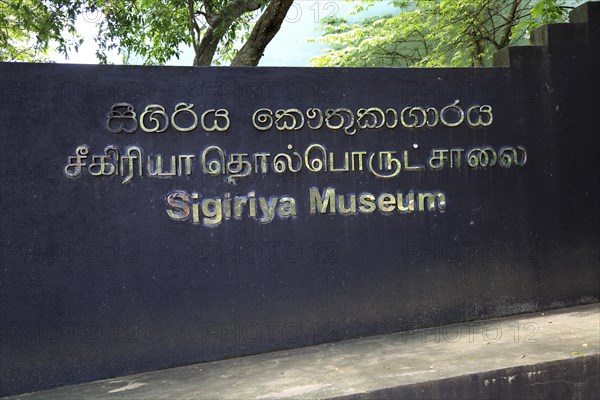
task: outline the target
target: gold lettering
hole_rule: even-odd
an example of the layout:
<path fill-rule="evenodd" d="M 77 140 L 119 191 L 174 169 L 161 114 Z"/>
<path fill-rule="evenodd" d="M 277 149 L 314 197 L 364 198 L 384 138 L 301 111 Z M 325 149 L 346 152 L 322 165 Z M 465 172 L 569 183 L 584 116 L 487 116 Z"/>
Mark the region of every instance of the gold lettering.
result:
<path fill-rule="evenodd" d="M 364 193 L 360 195 L 359 200 L 360 203 L 359 210 L 362 213 L 368 214 L 372 213 L 376 210 L 375 197 L 375 196 L 370 193 Z"/>
<path fill-rule="evenodd" d="M 199 205 L 197 202 L 193 202 L 192 207 L 192 221 L 194 224 L 198 224 L 200 222 L 200 218 Z M 192 195 L 192 199 L 194 200 L 198 200 L 199 198 L 199 194 L 193 191 Z"/>
<path fill-rule="evenodd" d="M 287 218 L 291 216 L 296 216 L 296 202 L 294 198 L 289 196 L 284 196 L 279 199 L 279 205 L 277 211 L 278 217 L 283 218 Z"/>
<path fill-rule="evenodd" d="M 442 149 L 433 149 L 432 151 L 432 155 L 429 160 L 429 166 L 434 170 L 442 169 L 445 165 L 446 162 L 448 158 L 448 150 Z"/>
<path fill-rule="evenodd" d="M 317 188 L 314 187 L 309 189 L 309 194 L 310 214 L 315 214 L 317 213 L 324 214 L 328 212 L 327 209 L 329 209 L 329 213 L 334 214 L 336 213 L 335 196 L 335 189 L 331 187 L 326 188 L 324 193 L 322 196 Z"/>
<path fill-rule="evenodd" d="M 396 206 L 396 201 L 394 196 L 388 193 L 384 193 L 379 196 L 377 203 L 378 207 L 382 212 L 387 213 L 394 211 L 394 210 Z"/>
<path fill-rule="evenodd" d="M 363 171 L 363 164 L 364 156 L 368 153 L 364 151 L 358 151 L 356 152 L 352 152 L 351 155 L 352 171 Z M 358 168 L 356 168 L 357 166 L 358 164 Z"/>
<path fill-rule="evenodd" d="M 178 221 L 184 221 L 188 219 L 190 214 L 190 210 L 189 205 L 190 199 L 189 195 L 185 192 L 181 191 L 176 191 L 171 193 L 167 196 L 166 201 L 170 208 L 166 210 L 167 215 L 172 219 Z"/>
<path fill-rule="evenodd" d="M 225 131 L 229 128 L 230 124 L 229 114 L 228 110 L 224 109 L 219 109 L 217 110 L 213 109 L 209 109 L 202 114 L 200 121 L 202 127 L 205 131 L 210 132 L 216 131 L 221 132 Z M 206 124 L 207 115 L 212 114 L 214 113 L 214 118 L 211 125 Z M 222 118 L 224 121 L 221 126 L 219 123 L 218 118 Z"/>
<path fill-rule="evenodd" d="M 429 211 L 435 211 L 437 207 L 437 209 L 441 212 L 445 211 L 446 203 L 446 198 L 444 194 L 439 192 L 434 194 L 432 193 L 419 193 L 418 198 L 418 212 Z"/>
<path fill-rule="evenodd" d="M 348 172 L 349 170 L 349 154 L 348 152 L 344 152 L 344 164 L 345 165 L 340 168 L 336 168 L 335 166 L 334 157 L 334 153 L 330 151 L 329 156 L 329 170 L 332 172 Z"/>
<path fill-rule="evenodd" d="M 357 210 L 356 209 L 356 196 L 355 194 L 352 194 L 348 195 L 349 202 L 349 206 L 346 206 L 345 197 L 344 195 L 338 195 L 338 206 L 340 214 L 345 214 L 343 215 L 351 214 L 355 214 Z"/>
<path fill-rule="evenodd" d="M 174 128 L 179 131 L 186 132 L 191 131 L 197 127 L 198 123 L 198 117 L 196 113 L 192 109 L 194 105 L 192 104 L 187 104 L 182 102 L 175 105 L 175 111 L 171 117 L 171 123 Z M 176 122 L 176 115 L 181 112 L 188 112 L 192 117 L 194 122 L 188 127 L 183 127 L 179 126 Z"/>
<path fill-rule="evenodd" d="M 243 207 L 248 201 L 247 197 L 243 196 L 236 196 L 234 199 L 234 211 L 233 217 L 238 220 L 240 220 L 241 219 Z"/>
<path fill-rule="evenodd" d="M 85 161 L 87 158 L 89 151 L 89 147 L 85 145 L 81 145 L 76 148 L 76 156 L 68 156 L 68 164 L 65 166 L 64 171 L 65 175 L 71 178 L 75 178 L 80 176 L 82 172 L 82 167 L 87 165 Z"/>
<path fill-rule="evenodd" d="M 154 156 L 156 160 L 154 167 L 152 164 L 152 156 L 148 156 L 147 168 L 149 176 L 157 176 L 161 177 L 168 176 L 175 176 L 177 171 L 177 165 L 176 167 L 177 161 L 176 156 L 171 156 L 171 162 L 170 171 L 163 171 L 162 155 L 159 154 Z"/>
<path fill-rule="evenodd" d="M 403 157 L 404 165 L 404 170 L 407 171 L 421 171 L 425 169 L 425 166 L 421 165 L 417 165 L 411 166 L 409 164 L 408 155 L 408 151 L 406 150 L 404 150 L 404 159 Z"/>
<path fill-rule="evenodd" d="M 142 176 L 142 149 L 137 146 L 131 146 L 127 148 L 126 155 L 120 158 L 120 175 L 124 177 L 125 171 L 125 167 L 127 167 L 127 177 L 121 183 L 126 184 L 132 180 L 135 175 L 136 163 L 137 167 L 139 176 Z"/>
<path fill-rule="evenodd" d="M 415 210 L 415 198 L 414 193 L 410 192 L 409 194 L 405 196 L 401 193 L 398 193 L 397 198 L 398 208 L 400 212 L 414 212 Z"/>
<path fill-rule="evenodd" d="M 151 104 L 146 107 L 144 111 L 140 116 L 140 126 L 143 131 L 150 133 L 160 133 L 165 132 L 169 125 L 169 119 L 167 115 L 163 106 L 156 104 Z M 145 118 L 148 114 L 148 119 L 152 124 L 154 126 L 148 127 L 145 123 Z"/>
<path fill-rule="evenodd" d="M 232 214 L 232 209 L 231 202 L 232 202 L 230 193 L 225 193 L 224 196 L 224 202 L 223 200 L 224 206 L 224 211 L 225 219 L 227 220 L 231 218 Z"/>
<path fill-rule="evenodd" d="M 249 216 L 256 219 L 257 202 L 254 191 L 252 191 L 248 193 L 249 205 Z"/>
<path fill-rule="evenodd" d="M 264 215 L 260 218 L 260 222 L 265 224 L 270 222 L 274 219 L 276 206 L 277 208 L 278 197 L 271 197 L 267 203 L 267 199 L 263 197 L 259 197 L 259 202 L 260 208 L 263 214 Z"/>
<path fill-rule="evenodd" d="M 222 206 L 221 199 L 206 199 L 202 201 L 202 211 L 204 215 L 203 221 L 205 225 L 217 225 L 221 223 L 222 219 Z"/>
<path fill-rule="evenodd" d="M 268 157 L 270 157 L 270 153 L 254 153 L 254 172 L 257 173 L 259 172 L 259 165 L 260 167 L 260 173 L 265 174 L 268 172 L 267 163 Z M 259 160 L 260 158 L 260 162 L 259 164 Z"/>
<path fill-rule="evenodd" d="M 192 162 L 195 156 L 193 155 L 179 155 L 178 158 L 178 176 L 182 176 L 184 174 L 187 176 L 191 175 L 192 171 Z M 185 173 L 183 169 L 183 168 L 185 165 Z"/>

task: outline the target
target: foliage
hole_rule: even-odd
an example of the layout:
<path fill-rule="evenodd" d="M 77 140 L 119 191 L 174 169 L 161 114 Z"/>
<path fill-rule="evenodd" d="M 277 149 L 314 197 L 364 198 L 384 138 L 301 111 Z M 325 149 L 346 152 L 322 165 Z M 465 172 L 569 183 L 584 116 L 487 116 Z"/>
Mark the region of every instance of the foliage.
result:
<path fill-rule="evenodd" d="M 412 0 L 398 0 L 390 2 L 399 10 L 396 14 L 364 18 L 352 24 L 349 18 L 329 18 L 321 21 L 324 34 L 313 41 L 327 44 L 329 48 L 324 54 L 311 59 L 311 65 L 316 66 L 448 66 L 456 67 L 489 65 L 494 51 L 510 44 L 522 44 L 531 29 L 541 24 L 565 20 L 568 8 L 563 0 Z M 359 14 L 373 5 L 378 0 L 361 0 L 352 13 Z"/>
<path fill-rule="evenodd" d="M 54 41 L 59 52 L 66 54 L 72 47 L 76 52 L 83 40 L 75 32 L 74 22 L 78 5 L 69 8 L 71 2 L 65 1 L 46 2 L 38 0 L 18 0 L 14 1 L 0 0 L 0 61 L 6 60 L 27 61 L 44 61 L 50 42 Z M 64 32 L 68 33 L 70 38 L 64 37 Z"/>
<path fill-rule="evenodd" d="M 71 51 L 76 51 L 82 42 L 75 29 L 75 22 L 78 17 L 93 19 L 97 16 L 98 35 L 95 39 L 98 47 L 97 56 L 100 62 L 107 63 L 107 52 L 114 49 L 121 53 L 126 61 L 135 55 L 141 57 L 146 64 L 163 64 L 173 57 L 179 58 L 185 45 L 193 48 L 196 54 L 194 65 L 220 64 L 232 60 L 235 54 L 234 44 L 248 38 L 258 13 L 268 7 L 269 3 L 277 1 L 284 14 L 291 4 L 291 0 L 282 6 L 279 0 L 70 0 L 0 0 L 2 15 L 0 19 L 0 60 L 16 60 L 29 61 L 42 59 L 52 44 L 56 43 L 59 50 L 66 55 Z M 279 30 L 280 22 L 274 24 L 274 29 Z"/>
<path fill-rule="evenodd" d="M 195 48 L 198 59 L 198 52 L 206 51 L 203 62 L 196 62 L 195 65 L 208 65 L 212 62 L 218 65 L 233 58 L 235 41 L 239 38 L 246 39 L 252 26 L 253 12 L 263 8 L 269 0 L 210 0 L 200 1 L 176 0 L 141 0 L 116 2 L 108 0 L 94 0 L 94 7 L 102 11 L 104 18 L 99 25 L 99 34 L 96 40 L 99 47 L 98 57 L 105 63 L 107 50 L 123 48 L 129 52 L 125 55 L 138 54 L 143 58 L 146 64 L 163 64 L 173 57 L 179 58 L 183 45 Z M 215 39 L 206 41 L 208 36 Z M 213 59 L 214 54 L 218 55 L 218 59 Z"/>

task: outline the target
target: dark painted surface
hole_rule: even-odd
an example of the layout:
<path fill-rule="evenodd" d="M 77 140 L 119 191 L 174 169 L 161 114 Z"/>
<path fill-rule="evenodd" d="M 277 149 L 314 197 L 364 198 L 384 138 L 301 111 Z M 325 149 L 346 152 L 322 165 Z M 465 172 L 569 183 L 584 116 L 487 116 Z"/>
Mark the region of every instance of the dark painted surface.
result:
<path fill-rule="evenodd" d="M 360 336 L 593 301 L 599 297 L 599 197 L 598 177 L 599 141 L 598 21 L 573 30 L 571 39 L 552 46 L 552 28 L 548 34 L 550 45 L 538 51 L 500 54 L 511 67 L 482 69 L 395 69 L 197 68 L 0 64 L 1 238 L 0 341 L 1 394 L 9 394 L 140 371 Z M 409 150 L 411 162 L 425 164 L 432 148 L 525 146 L 529 162 L 522 168 L 448 169 L 418 173 L 404 171 L 394 179 L 379 179 L 367 173 L 275 174 L 243 178 L 233 185 L 216 176 L 203 176 L 198 157 L 203 148 L 214 143 L 229 152 L 284 152 L 289 143 L 299 152 L 316 142 L 341 155 L 345 151 Z M 251 115 L 259 108 L 280 109 L 390 107 L 400 110 L 407 106 L 444 107 L 459 98 L 462 105 L 489 104 L 494 108 L 494 124 L 484 128 L 383 129 L 347 135 L 324 128 L 317 131 L 259 132 L 251 126 Z M 194 173 L 188 178 L 159 179 L 143 176 L 124 186 L 121 178 L 84 176 L 72 181 L 61 173 L 69 157 L 82 144 L 90 145 L 91 154 L 101 154 L 107 144 L 141 146 L 147 154 L 195 154 Z M 177 189 L 209 197 L 245 195 L 254 190 L 258 196 L 292 195 L 297 201 L 297 217 L 263 224 L 249 218 L 227 220 L 213 228 L 168 219 L 164 196 Z M 195 111 L 224 107 L 231 112 L 231 126 L 226 133 L 178 132 L 170 128 L 162 134 L 109 134 L 104 125 L 111 104 L 125 101 L 134 105 L 139 116 L 148 104 L 162 104 L 170 113 L 178 102 L 194 103 Z M 334 187 L 338 193 L 443 192 L 447 198 L 446 211 L 407 214 L 309 215 L 308 188 Z M 597 2 L 589 13 L 598 13 Z"/>

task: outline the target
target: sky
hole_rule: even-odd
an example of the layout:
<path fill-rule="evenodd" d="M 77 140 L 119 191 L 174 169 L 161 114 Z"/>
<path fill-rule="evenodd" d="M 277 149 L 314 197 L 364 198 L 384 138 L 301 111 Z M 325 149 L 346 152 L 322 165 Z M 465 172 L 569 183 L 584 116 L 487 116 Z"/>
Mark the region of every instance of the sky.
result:
<path fill-rule="evenodd" d="M 321 54 L 324 48 L 322 44 L 309 42 L 308 38 L 320 36 L 319 20 L 325 17 L 332 16 L 345 17 L 352 10 L 353 6 L 352 2 L 341 0 L 296 0 L 290 9 L 279 32 L 267 47 L 265 53 L 258 66 L 307 66 L 311 57 Z M 93 38 L 96 32 L 96 23 L 102 16 L 98 14 L 87 14 L 79 17 L 76 23 L 76 29 L 85 39 L 84 44 L 80 47 L 79 52 L 69 54 L 69 59 L 65 60 L 64 56 L 60 54 L 53 55 L 51 59 L 58 63 L 71 63 L 94 64 L 98 62 L 95 56 L 96 47 Z M 361 16 L 381 15 L 394 12 L 394 7 L 384 1 L 375 5 Z M 192 49 L 185 49 L 179 59 L 171 60 L 166 64 L 188 66 L 192 65 L 194 55 Z M 108 56 L 109 63 L 122 64 L 121 56 L 115 51 Z M 130 60 L 130 63 L 141 63 L 141 60 Z"/>

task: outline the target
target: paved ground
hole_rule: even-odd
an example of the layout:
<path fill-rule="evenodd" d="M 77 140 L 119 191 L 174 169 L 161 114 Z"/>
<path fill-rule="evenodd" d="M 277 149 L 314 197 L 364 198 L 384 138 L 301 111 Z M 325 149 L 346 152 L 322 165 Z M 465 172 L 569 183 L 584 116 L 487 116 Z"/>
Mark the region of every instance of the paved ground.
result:
<path fill-rule="evenodd" d="M 527 366 L 525 379 L 534 379 L 548 370 L 543 363 L 565 360 L 572 363 L 584 360 L 597 370 L 598 358 L 591 357 L 600 354 L 600 304 L 584 306 L 494 320 L 481 321 L 407 333 L 400 333 L 359 339 L 288 351 L 284 351 L 133 375 L 18 396 L 14 399 L 265 399 L 288 398 L 327 398 L 373 392 L 378 390 L 476 374 L 481 378 L 486 376 L 485 372 L 498 370 L 515 371 L 515 367 Z M 487 375 L 491 378 L 483 380 L 486 387 L 497 380 L 506 379 L 509 384 L 516 376 Z M 599 379 L 595 371 L 591 379 Z"/>

